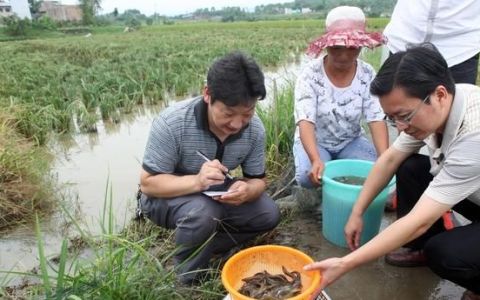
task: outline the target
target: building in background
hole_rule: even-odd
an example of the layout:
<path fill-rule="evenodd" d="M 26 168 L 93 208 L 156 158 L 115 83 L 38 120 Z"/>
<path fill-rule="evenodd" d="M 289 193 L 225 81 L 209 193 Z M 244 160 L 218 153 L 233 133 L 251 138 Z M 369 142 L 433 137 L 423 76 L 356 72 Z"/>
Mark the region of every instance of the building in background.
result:
<path fill-rule="evenodd" d="M 0 0 L 0 17 L 6 17 L 14 15 L 22 19 L 26 18 L 31 19 L 31 15 L 29 7 L 28 2 L 27 0 L 9 0 L 11 1 Z"/>
<path fill-rule="evenodd" d="M 58 1 L 43 1 L 40 6 L 39 11 L 42 16 L 47 16 L 53 20 L 58 21 L 82 21 L 82 11 L 80 5 L 63 5 Z"/>
<path fill-rule="evenodd" d="M 1 0 L 0 1 L 0 17 L 7 17 L 12 15 L 13 14 L 11 5 L 9 4 L 11 3 Z"/>
<path fill-rule="evenodd" d="M 32 19 L 32 18 L 29 5 L 27 0 L 10 0 L 10 2 L 12 9 L 13 13 L 19 17 L 19 18 L 23 19 L 25 18 Z"/>

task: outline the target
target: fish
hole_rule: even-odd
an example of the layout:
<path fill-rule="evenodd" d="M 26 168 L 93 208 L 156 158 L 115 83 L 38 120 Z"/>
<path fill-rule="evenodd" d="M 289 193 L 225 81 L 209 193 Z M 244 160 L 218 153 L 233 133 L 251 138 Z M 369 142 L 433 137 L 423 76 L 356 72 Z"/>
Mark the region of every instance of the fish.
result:
<path fill-rule="evenodd" d="M 252 276 L 241 279 L 244 283 L 238 291 L 243 295 L 252 298 L 260 300 L 284 300 L 295 296 L 301 293 L 302 289 L 301 278 L 301 274 L 296 271 L 288 271 L 283 265 L 282 268 L 283 274 L 271 274 L 265 270 L 257 273 Z"/>

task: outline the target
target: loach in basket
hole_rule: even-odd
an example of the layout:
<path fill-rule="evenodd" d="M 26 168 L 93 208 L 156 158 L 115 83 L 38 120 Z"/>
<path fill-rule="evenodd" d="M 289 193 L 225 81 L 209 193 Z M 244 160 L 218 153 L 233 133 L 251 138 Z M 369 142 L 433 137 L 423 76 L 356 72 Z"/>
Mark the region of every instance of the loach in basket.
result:
<path fill-rule="evenodd" d="M 275 245 L 263 245 L 244 249 L 233 256 L 227 261 L 222 270 L 222 283 L 228 292 L 231 300 L 252 300 L 253 298 L 248 297 L 237 292 L 243 284 L 242 279 L 253 275 L 259 272 L 267 271 L 271 274 L 279 274 L 283 273 L 282 266 L 291 271 L 293 270 L 301 273 L 302 291 L 299 295 L 289 298 L 289 300 L 308 300 L 320 283 L 320 273 L 317 271 L 304 271 L 303 266 L 313 262 L 313 259 L 304 253 L 296 249 L 290 247 Z"/>

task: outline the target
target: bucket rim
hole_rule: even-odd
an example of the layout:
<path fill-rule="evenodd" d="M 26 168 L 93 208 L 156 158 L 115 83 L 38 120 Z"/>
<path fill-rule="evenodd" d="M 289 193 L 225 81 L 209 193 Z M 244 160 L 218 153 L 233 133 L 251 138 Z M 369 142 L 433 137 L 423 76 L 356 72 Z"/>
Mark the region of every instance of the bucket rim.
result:
<path fill-rule="evenodd" d="M 337 164 L 354 163 L 358 163 L 366 165 L 372 166 L 376 163 L 371 161 L 358 159 L 334 159 L 336 160 L 331 160 L 326 162 L 325 165 L 325 171 L 326 170 L 328 166 L 336 165 Z M 326 175 L 322 176 L 322 181 L 332 185 L 344 188 L 351 190 L 358 191 L 362 189 L 364 185 L 355 185 L 343 183 L 334 180 L 330 177 Z M 391 188 L 396 182 L 396 177 L 395 174 L 385 186 L 384 188 Z"/>

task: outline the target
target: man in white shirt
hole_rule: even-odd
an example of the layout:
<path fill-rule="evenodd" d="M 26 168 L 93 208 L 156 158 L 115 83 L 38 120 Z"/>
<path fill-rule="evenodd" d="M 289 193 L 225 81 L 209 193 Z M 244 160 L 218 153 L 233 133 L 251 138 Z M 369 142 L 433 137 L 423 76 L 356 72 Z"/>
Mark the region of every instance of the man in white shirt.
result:
<path fill-rule="evenodd" d="M 480 1 L 476 0 L 418 0 L 414 1 L 406 0 L 398 0 L 389 23 L 384 30 L 384 34 L 388 39 L 387 48 L 392 53 L 405 50 L 408 45 L 429 42 L 435 45 L 447 62 L 453 77 L 456 83 L 468 83 L 475 84 L 477 76 L 480 47 Z"/>
<path fill-rule="evenodd" d="M 353 252 L 341 258 L 331 258 L 306 266 L 307 270 L 319 269 L 322 273 L 322 282 L 318 292 L 352 269 L 386 254 L 386 262 L 400 267 L 426 265 L 439 276 L 467 289 L 461 300 L 480 300 L 480 150 L 480 87 L 469 84 L 455 84 L 445 61 L 433 44 L 429 43 L 393 54 L 386 61 L 371 84 L 371 92 L 379 97 L 381 105 L 387 117 L 386 121 L 395 125 L 401 133 L 392 146 L 383 153 L 373 167 L 353 208 L 345 229 L 345 238 Z M 395 173 L 397 182 L 398 219 L 366 244 L 360 247 L 360 238 L 363 227 L 362 215 L 376 196 L 390 180 Z M 470 219 L 472 223 L 446 231 L 442 223 L 441 216 L 452 209 Z M 417 154 L 422 145 L 427 145 L 429 156 Z M 402 246 L 409 248 L 402 251 L 393 251 Z"/>

